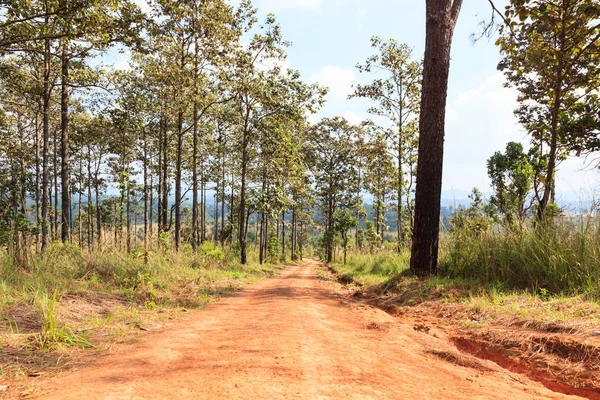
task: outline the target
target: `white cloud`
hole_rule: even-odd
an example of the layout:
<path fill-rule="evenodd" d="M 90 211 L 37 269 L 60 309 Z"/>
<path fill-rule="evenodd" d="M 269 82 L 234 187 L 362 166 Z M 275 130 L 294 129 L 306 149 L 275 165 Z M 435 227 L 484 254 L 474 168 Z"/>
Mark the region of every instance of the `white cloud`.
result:
<path fill-rule="evenodd" d="M 351 69 L 344 69 L 338 66 L 325 66 L 318 72 L 313 74 L 309 77 L 309 81 L 313 82 L 317 82 L 322 85 L 329 87 L 329 92 L 328 96 L 331 98 L 341 100 L 345 99 L 353 92 L 352 85 L 355 79 L 355 72 Z"/>

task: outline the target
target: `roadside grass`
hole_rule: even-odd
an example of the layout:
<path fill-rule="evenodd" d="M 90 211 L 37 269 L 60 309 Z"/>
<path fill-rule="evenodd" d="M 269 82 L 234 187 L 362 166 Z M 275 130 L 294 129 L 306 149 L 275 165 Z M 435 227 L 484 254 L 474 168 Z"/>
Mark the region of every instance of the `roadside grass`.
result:
<path fill-rule="evenodd" d="M 0 252 L 0 377 L 16 377 L 29 375 L 34 371 L 58 367 L 66 362 L 70 355 L 84 349 L 100 352 L 107 350 L 116 343 L 137 341 L 139 332 L 157 330 L 183 317 L 188 311 L 204 307 L 216 298 L 234 293 L 246 285 L 273 275 L 278 267 L 271 265 L 260 265 L 254 261 L 242 267 L 233 252 L 207 243 L 201 246 L 196 254 L 186 245 L 181 252 L 154 250 L 147 252 L 137 248 L 129 254 L 111 249 L 105 249 L 88 254 L 74 245 L 54 243 L 43 256 L 33 257 L 25 268 L 15 265 L 8 254 Z"/>
<path fill-rule="evenodd" d="M 401 253 L 397 254 L 390 252 L 384 252 L 372 254 L 364 253 L 349 253 L 347 256 L 347 262 L 345 265 L 340 263 L 334 264 L 333 267 L 339 276 L 353 277 L 354 282 L 362 286 L 371 286 L 381 284 L 404 272 L 409 269 L 410 252 L 406 250 Z"/>
<path fill-rule="evenodd" d="M 579 217 L 557 219 L 551 228 L 540 232 L 529 226 L 514 230 L 498 227 L 481 231 L 465 223 L 464 228 L 445 233 L 441 236 L 438 275 L 425 279 L 412 278 L 409 270 L 410 250 L 405 248 L 399 253 L 388 249 L 374 254 L 349 254 L 346 266 L 338 263 L 331 266 L 342 282 L 357 286 L 361 292 L 371 296 L 379 296 L 388 304 L 413 307 L 426 303 L 436 303 L 436 308 L 460 305 L 461 310 L 474 316 L 477 325 L 485 322 L 532 327 L 577 330 L 597 328 L 600 320 L 600 223 L 594 214 Z"/>
<path fill-rule="evenodd" d="M 472 279 L 485 284 L 499 284 L 507 288 L 528 290 L 545 295 L 573 295 L 588 294 L 594 297 L 600 297 L 600 217 L 590 213 L 582 216 L 557 218 L 551 225 L 543 229 L 530 226 L 514 227 L 496 226 L 490 229 L 478 231 L 468 227 L 453 230 L 445 235 L 440 256 L 440 275 L 452 278 L 456 277 Z"/>

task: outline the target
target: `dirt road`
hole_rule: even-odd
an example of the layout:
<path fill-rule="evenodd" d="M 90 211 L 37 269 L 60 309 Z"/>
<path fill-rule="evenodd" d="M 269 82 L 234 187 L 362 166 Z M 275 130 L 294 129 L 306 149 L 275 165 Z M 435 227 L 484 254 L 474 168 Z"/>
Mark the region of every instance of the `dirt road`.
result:
<path fill-rule="evenodd" d="M 291 267 L 278 276 L 249 287 L 238 294 L 214 304 L 173 327 L 143 337 L 142 342 L 99 358 L 92 366 L 43 380 L 38 397 L 48 399 L 324 399 L 552 399 L 574 398 L 552 392 L 522 376 L 507 372 L 488 361 L 478 361 L 463 357 L 452 346 L 430 334 L 419 332 L 379 310 L 353 302 L 337 294 L 333 283 L 318 278 L 316 261 Z"/>

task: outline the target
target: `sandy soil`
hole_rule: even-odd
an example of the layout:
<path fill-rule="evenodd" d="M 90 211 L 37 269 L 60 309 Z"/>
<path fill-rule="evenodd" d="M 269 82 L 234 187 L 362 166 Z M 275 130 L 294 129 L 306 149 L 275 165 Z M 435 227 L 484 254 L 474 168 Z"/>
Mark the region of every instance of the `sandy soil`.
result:
<path fill-rule="evenodd" d="M 430 332 L 421 332 L 378 309 L 354 302 L 337 293 L 335 283 L 319 276 L 317 262 L 310 261 L 305 264 L 289 268 L 276 277 L 256 284 L 197 313 L 191 313 L 189 318 L 163 331 L 149 334 L 138 344 L 122 347 L 107 355 L 95 359 L 89 366 L 52 377 L 40 378 L 30 396 L 47 399 L 324 399 L 553 399 L 576 398 L 553 392 L 521 375 L 503 369 L 494 363 L 459 353 L 455 347 Z"/>

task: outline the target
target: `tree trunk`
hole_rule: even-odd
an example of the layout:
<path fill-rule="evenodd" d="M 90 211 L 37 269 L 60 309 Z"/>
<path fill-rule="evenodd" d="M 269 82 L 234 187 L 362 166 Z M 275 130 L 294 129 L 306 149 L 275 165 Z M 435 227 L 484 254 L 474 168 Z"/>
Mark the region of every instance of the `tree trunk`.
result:
<path fill-rule="evenodd" d="M 411 271 L 419 277 L 437 273 L 440 209 L 442 181 L 446 103 L 452 38 L 454 29 L 463 0 L 426 0 L 426 41 L 420 118 L 419 157 L 417 173 L 415 220 L 411 259 Z"/>
<path fill-rule="evenodd" d="M 201 229 L 200 242 L 203 243 L 206 239 L 206 182 L 204 172 L 201 177 Z"/>
<path fill-rule="evenodd" d="M 282 256 L 282 261 L 286 260 L 285 259 L 285 211 L 283 211 L 282 214 Z"/>
<path fill-rule="evenodd" d="M 193 141 L 192 164 L 192 192 L 193 190 L 192 198 L 192 246 L 194 251 L 197 251 L 198 239 L 198 169 L 197 165 L 198 161 L 198 103 L 197 99 L 198 93 L 197 88 L 198 66 L 198 41 L 196 37 L 195 44 L 194 71 L 196 79 L 194 79 L 194 93 L 195 97 L 193 107 Z"/>
<path fill-rule="evenodd" d="M 296 260 L 296 209 L 294 206 L 292 209 L 291 234 L 291 260 L 294 261 Z"/>
<path fill-rule="evenodd" d="M 70 203 L 69 162 L 69 88 L 69 70 L 68 47 L 68 40 L 64 37 L 62 41 L 61 72 L 61 212 L 61 241 L 66 242 L 70 241 L 70 215 L 71 207 Z"/>
<path fill-rule="evenodd" d="M 82 221 L 82 217 L 81 213 L 82 209 L 83 184 L 83 155 L 81 150 L 80 152 L 79 169 L 78 190 L 79 188 L 78 199 L 78 214 L 77 218 L 78 226 L 78 243 L 81 249 L 83 242 Z"/>
<path fill-rule="evenodd" d="M 53 157 L 53 171 L 54 193 L 54 205 L 53 228 L 53 240 L 57 240 L 58 236 L 58 229 L 59 225 L 58 218 L 59 213 L 58 200 L 58 159 L 57 138 L 56 131 L 53 138 L 53 150 L 54 148 Z"/>
<path fill-rule="evenodd" d="M 87 231 L 88 229 L 87 242 L 88 250 L 92 251 L 91 250 L 93 245 L 94 239 L 93 216 L 92 196 L 92 192 L 91 188 L 92 184 L 91 151 L 91 148 L 88 144 L 87 177 L 87 206 L 88 210 L 87 217 Z"/>
<path fill-rule="evenodd" d="M 51 93 L 50 84 L 51 62 L 51 54 L 50 41 L 45 39 L 44 48 L 44 77 L 43 88 L 42 111 L 42 117 L 43 119 L 42 126 L 42 182 L 41 186 L 42 192 L 41 223 L 41 253 L 45 252 L 49 239 L 49 218 L 48 218 L 50 190 L 49 167 L 49 118 Z"/>
<path fill-rule="evenodd" d="M 153 236 L 153 225 L 154 211 L 153 190 L 153 176 L 154 175 L 150 174 L 149 198 L 149 238 L 151 239 Z"/>
<path fill-rule="evenodd" d="M 162 219 L 161 227 L 159 233 L 165 232 L 169 230 L 168 223 L 168 198 L 169 194 L 168 181 L 168 135 L 167 122 L 164 117 L 161 119 L 162 123 L 162 129 L 163 133 L 162 138 L 163 141 L 162 148 L 163 153 L 162 158 L 162 192 L 161 190 L 162 198 L 162 214 L 158 217 Z"/>
<path fill-rule="evenodd" d="M 333 260 L 333 220 L 334 210 L 333 197 L 330 193 L 328 203 L 327 227 L 327 241 L 326 239 L 327 245 L 327 263 L 331 263 Z"/>
<path fill-rule="evenodd" d="M 41 131 L 39 121 L 39 116 L 41 112 L 42 108 L 42 95 L 38 99 L 38 110 L 36 111 L 35 122 L 35 198 L 36 222 L 39 226 L 41 222 L 41 185 L 40 156 L 41 158 L 40 150 L 40 146 L 41 138 L 40 133 Z M 39 232 L 37 235 L 38 243 L 41 243 L 41 235 Z M 37 251 L 37 244 L 36 249 Z"/>
<path fill-rule="evenodd" d="M 240 195 L 238 235 L 241 255 L 241 264 L 247 264 L 247 256 L 245 228 L 246 206 L 246 181 L 248 158 L 249 133 L 247 129 L 244 129 L 243 135 L 242 154 L 242 162 Z M 246 122 L 249 116 L 247 115 Z"/>
<path fill-rule="evenodd" d="M 181 188 L 182 174 L 182 160 L 183 138 L 183 110 L 180 109 L 178 113 L 177 136 L 176 162 L 175 181 L 175 250 L 179 252 L 181 243 L 181 198 L 182 192 Z"/>
<path fill-rule="evenodd" d="M 130 214 L 131 210 L 130 209 L 130 202 L 131 204 L 130 196 L 129 179 L 126 184 L 126 245 L 127 253 L 130 254 L 131 252 L 131 247 L 130 224 L 130 218 L 131 220 Z"/>
<path fill-rule="evenodd" d="M 303 260 L 303 222 L 301 222 L 300 225 L 300 233 L 299 250 L 300 260 Z"/>
<path fill-rule="evenodd" d="M 144 211 L 143 209 L 144 231 L 143 230 L 144 239 L 143 246 L 145 250 L 147 250 L 148 244 L 148 208 L 149 204 L 148 197 L 149 192 L 148 189 L 148 157 L 147 144 L 146 131 L 144 128 L 143 135 L 143 181 Z"/>
<path fill-rule="evenodd" d="M 95 192 L 96 217 L 97 240 L 98 245 L 101 245 L 102 236 L 101 215 L 100 202 L 99 179 L 99 175 L 100 161 L 99 159 L 96 168 L 94 180 Z"/>

